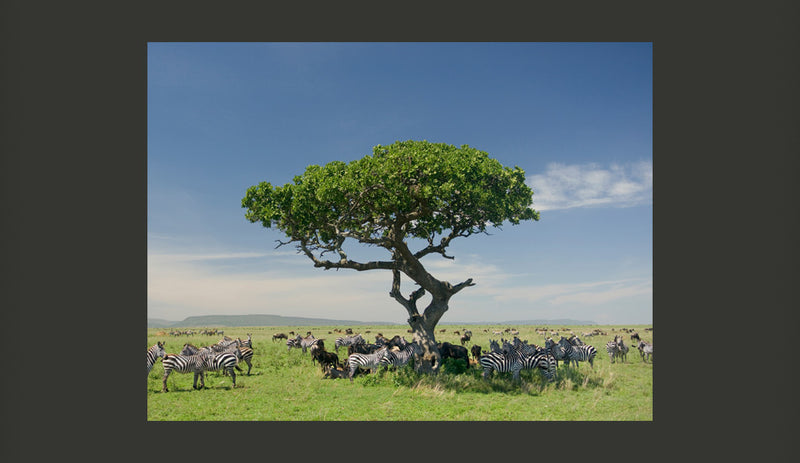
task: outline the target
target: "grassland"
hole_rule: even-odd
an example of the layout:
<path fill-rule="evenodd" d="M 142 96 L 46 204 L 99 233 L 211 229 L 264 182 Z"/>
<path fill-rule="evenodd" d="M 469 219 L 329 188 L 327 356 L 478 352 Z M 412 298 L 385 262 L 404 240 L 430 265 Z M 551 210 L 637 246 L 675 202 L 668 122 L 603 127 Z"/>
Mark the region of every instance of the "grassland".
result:
<path fill-rule="evenodd" d="M 538 372 L 522 371 L 522 383 L 515 383 L 508 374 L 494 374 L 490 380 L 483 380 L 479 367 L 473 363 L 467 369 L 462 361 L 448 360 L 437 376 L 418 375 L 410 368 L 356 377 L 352 385 L 348 379 L 324 379 L 321 369 L 297 348 L 288 351 L 284 341 L 272 341 L 273 334 L 292 330 L 304 334 L 308 331 L 326 340 L 326 349 L 332 352 L 337 333 L 328 333 L 345 326 L 270 327 L 224 328 L 227 336 L 244 338 L 251 332 L 255 354 L 251 376 L 237 374 L 236 387 L 232 388 L 231 379 L 217 372 L 207 373 L 205 390 L 192 390 L 192 375 L 172 373 L 168 379 L 169 392 L 161 393 L 163 369 L 159 360 L 147 378 L 147 418 L 153 421 L 532 421 L 648 421 L 653 419 L 653 363 L 644 363 L 633 346 L 625 363 L 610 363 L 604 344 L 616 334 L 622 334 L 630 345 L 628 334 L 620 331 L 621 326 L 566 326 L 599 350 L 593 368 L 582 362 L 579 368 L 568 368 L 559 363 L 557 382 L 547 383 Z M 157 341 L 166 341 L 167 353 L 178 353 L 186 342 L 201 346 L 218 342 L 219 336 L 169 336 L 164 329 L 148 329 L 147 348 Z M 360 326 L 352 328 L 371 342 L 378 331 L 389 337 L 398 334 L 411 338 L 403 326 Z M 486 349 L 490 339 L 501 338 L 491 333 L 506 327 L 470 325 L 474 342 Z M 539 345 L 544 344 L 544 337 L 535 332 L 535 326 L 516 326 L 520 338 Z M 463 327 L 449 325 L 444 333 L 437 333 L 437 340 L 460 344 L 453 331 Z M 653 331 L 645 331 L 646 326 L 625 325 L 638 331 L 642 339 L 653 342 Z M 584 338 L 581 333 L 602 329 L 607 335 Z M 346 349 L 340 349 L 340 359 L 346 358 Z M 565 335 L 564 327 L 550 327 Z"/>

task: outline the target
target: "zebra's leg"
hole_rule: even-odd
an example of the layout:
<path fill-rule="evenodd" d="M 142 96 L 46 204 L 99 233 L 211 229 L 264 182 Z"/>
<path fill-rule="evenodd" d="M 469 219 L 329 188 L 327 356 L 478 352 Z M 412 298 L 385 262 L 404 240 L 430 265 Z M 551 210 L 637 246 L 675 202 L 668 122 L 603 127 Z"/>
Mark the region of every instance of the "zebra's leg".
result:
<path fill-rule="evenodd" d="M 353 379 L 355 372 L 355 371 L 358 367 L 351 364 L 350 366 L 349 377 L 351 383 L 353 383 Z"/>
<path fill-rule="evenodd" d="M 170 370 L 165 370 L 164 376 L 163 377 L 163 381 L 162 392 L 168 392 L 167 383 L 167 379 L 171 372 L 171 368 Z"/>
<path fill-rule="evenodd" d="M 236 374 L 232 367 L 231 369 L 230 367 L 230 375 L 232 379 L 232 387 L 235 388 L 236 386 Z"/>
<path fill-rule="evenodd" d="M 246 361 L 248 368 L 247 375 L 250 376 L 250 374 L 252 366 L 251 362 L 248 358 Z"/>

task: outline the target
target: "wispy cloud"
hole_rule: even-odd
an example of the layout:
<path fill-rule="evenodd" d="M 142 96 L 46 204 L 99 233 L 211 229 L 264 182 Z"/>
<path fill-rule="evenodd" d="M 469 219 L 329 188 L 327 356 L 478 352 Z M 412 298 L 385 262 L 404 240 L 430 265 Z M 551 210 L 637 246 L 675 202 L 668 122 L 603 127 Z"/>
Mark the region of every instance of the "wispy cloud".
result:
<path fill-rule="evenodd" d="M 570 304 L 589 305 L 599 305 L 617 300 L 630 298 L 636 296 L 652 296 L 652 279 L 626 279 L 622 280 L 587 282 L 570 284 L 556 284 L 537 286 L 505 288 L 494 296 L 495 300 L 503 302 L 518 301 L 528 303 L 539 303 L 553 305 L 566 305 Z"/>
<path fill-rule="evenodd" d="M 534 208 L 541 211 L 585 207 L 627 207 L 652 203 L 653 170 L 651 161 L 644 161 L 627 165 L 613 164 L 606 168 L 594 163 L 579 165 L 567 165 L 556 163 L 549 164 L 543 174 L 530 175 L 527 182 L 534 190 Z"/>

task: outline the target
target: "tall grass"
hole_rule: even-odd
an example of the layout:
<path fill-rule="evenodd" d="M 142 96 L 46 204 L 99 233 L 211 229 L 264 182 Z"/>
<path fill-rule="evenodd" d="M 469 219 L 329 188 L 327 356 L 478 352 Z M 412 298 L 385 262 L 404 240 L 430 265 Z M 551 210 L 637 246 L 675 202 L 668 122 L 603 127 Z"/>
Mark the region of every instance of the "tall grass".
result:
<path fill-rule="evenodd" d="M 581 339 L 599 349 L 592 368 L 583 361 L 578 368 L 567 367 L 560 362 L 556 382 L 547 382 L 538 371 L 523 371 L 519 382 L 513 380 L 510 374 L 494 374 L 488 379 L 482 379 L 482 370 L 474 362 L 467 366 L 460 360 L 447 359 L 437 375 L 420 375 L 410 367 L 357 376 L 352 384 L 348 379 L 324 379 L 319 366 L 312 364 L 311 357 L 297 349 L 288 351 L 284 341 L 271 342 L 272 333 L 292 331 L 304 333 L 309 330 L 318 338 L 325 338 L 327 350 L 334 351 L 333 342 L 338 333 L 327 334 L 336 327 L 290 327 L 225 328 L 227 336 L 245 338 L 247 333 L 252 333 L 254 348 L 253 368 L 250 377 L 237 372 L 235 389 L 230 378 L 218 372 L 206 373 L 206 389 L 192 390 L 192 375 L 172 373 L 168 379 L 169 392 L 161 393 L 163 368 L 159 360 L 147 378 L 147 415 L 149 420 L 310 421 L 348 421 L 397 420 L 410 421 L 451 420 L 474 421 L 581 420 L 653 420 L 653 364 L 643 362 L 635 348 L 631 348 L 626 363 L 610 363 L 605 350 L 605 342 L 620 333 L 617 327 L 569 327 L 577 334 L 596 328 L 605 330 L 608 335 Z M 169 330 L 149 329 L 146 348 L 158 341 L 166 341 L 167 353 L 178 353 L 186 342 L 201 346 L 216 342 L 220 338 L 200 335 L 173 337 L 158 332 Z M 388 337 L 398 334 L 411 338 L 402 326 L 355 327 L 369 341 L 379 331 Z M 500 339 L 490 333 L 500 327 L 469 326 L 473 333 L 473 341 L 486 349 L 490 339 Z M 533 326 L 518 326 L 520 338 L 542 345 L 545 339 L 536 333 Z M 451 332 L 459 327 L 446 326 L 447 332 L 437 334 L 437 340 L 460 344 L 457 336 Z M 641 338 L 653 342 L 652 331 L 646 333 L 643 326 L 637 328 Z M 346 349 L 340 347 L 339 358 L 346 359 Z"/>

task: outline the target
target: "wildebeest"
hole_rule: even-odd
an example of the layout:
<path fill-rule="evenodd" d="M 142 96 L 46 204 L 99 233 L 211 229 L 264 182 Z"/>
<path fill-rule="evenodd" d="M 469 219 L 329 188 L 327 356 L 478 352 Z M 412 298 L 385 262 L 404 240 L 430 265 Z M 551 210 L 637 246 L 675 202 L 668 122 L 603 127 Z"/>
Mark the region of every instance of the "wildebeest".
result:
<path fill-rule="evenodd" d="M 641 340 L 639 335 L 638 332 L 633 332 L 630 336 L 631 341 L 639 341 Z"/>
<path fill-rule="evenodd" d="M 464 360 L 467 366 L 470 365 L 469 361 L 468 352 L 466 348 L 462 346 L 453 345 L 447 342 L 443 342 L 441 343 L 437 343 L 441 356 L 442 360 L 449 358 L 459 359 L 459 358 Z"/>
<path fill-rule="evenodd" d="M 471 352 L 473 357 L 477 362 L 481 354 L 482 350 L 481 346 L 477 344 L 474 344 L 471 349 Z"/>
<path fill-rule="evenodd" d="M 323 375 L 323 379 L 326 378 L 336 379 L 341 378 L 347 378 L 349 373 L 347 369 L 340 369 L 333 367 L 329 365 L 325 369 L 324 367 L 325 374 Z"/>
<path fill-rule="evenodd" d="M 322 370 L 325 371 L 326 367 L 332 366 L 334 368 L 341 366 L 339 359 L 336 353 L 325 351 L 323 340 L 319 339 L 311 349 L 311 357 L 318 362 Z"/>

